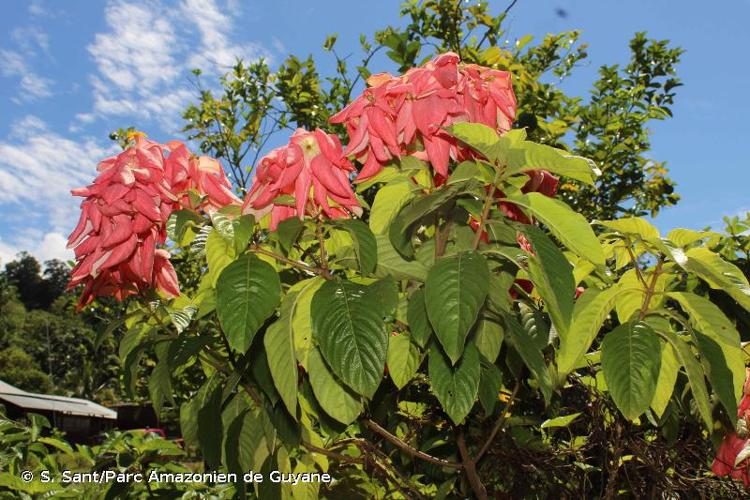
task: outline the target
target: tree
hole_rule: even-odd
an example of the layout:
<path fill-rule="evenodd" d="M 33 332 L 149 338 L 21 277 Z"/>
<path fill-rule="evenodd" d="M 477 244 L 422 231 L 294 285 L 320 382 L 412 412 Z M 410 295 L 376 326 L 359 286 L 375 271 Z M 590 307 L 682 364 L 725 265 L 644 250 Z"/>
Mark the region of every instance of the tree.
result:
<path fill-rule="evenodd" d="M 595 162 L 534 140 L 525 130 L 511 128 L 515 102 L 508 72 L 461 62 L 456 54 L 445 53 L 399 76 L 380 75 L 331 121 L 347 131 L 347 153 L 335 135 L 322 130 L 297 130 L 286 145 L 265 156 L 244 201 L 228 196 L 229 182 L 209 159 L 193 157 L 180 143 L 167 148 L 137 135 L 113 165 L 131 170 L 133 161 L 152 175 L 133 177 L 134 196 L 114 215 L 86 211 L 76 238 L 81 244 L 72 279 L 84 288 L 79 304 L 128 297 L 119 351 L 125 386 L 134 387 L 143 373 L 154 408 L 177 407 L 185 443 L 199 450 L 206 469 L 241 473 L 248 470 L 336 472 L 339 482 L 311 487 L 310 495 L 455 496 L 600 494 L 610 497 L 625 487 L 637 495 L 658 489 L 677 495 L 705 493 L 692 479 L 705 476 L 704 463 L 686 463 L 681 450 L 707 446 L 702 434 L 719 436 L 738 421 L 738 407 L 746 406 L 744 357 L 735 325 L 704 292 L 721 289 L 739 308 L 750 310 L 747 277 L 713 249 L 711 233 L 680 228 L 663 235 L 645 219 L 635 217 L 590 221 L 556 195 L 560 178 L 594 187 L 601 173 Z M 127 172 L 102 172 L 82 206 L 98 206 Z M 168 247 L 188 279 L 183 288 L 163 246 Z M 117 222 L 122 228 L 113 247 L 103 235 Z M 674 479 L 664 464 L 677 465 L 691 480 Z M 292 494 L 281 485 L 258 496 Z M 524 460 L 497 460 L 508 448 Z M 105 250 L 112 256 L 91 272 Z M 101 217 L 99 228 L 86 220 Z"/>
<path fill-rule="evenodd" d="M 46 393 L 51 389 L 52 384 L 48 375 L 41 370 L 39 366 L 30 355 L 19 348 L 15 347 L 0 350 L 0 380 L 15 386 L 23 390 L 38 393 Z"/>
<path fill-rule="evenodd" d="M 9 284 L 15 287 L 18 292 L 20 300 L 25 304 L 27 308 L 37 308 L 41 307 L 43 300 L 43 284 L 41 274 L 41 267 L 38 261 L 30 254 L 26 252 L 20 252 L 16 260 L 6 264 L 4 273 Z"/>
<path fill-rule="evenodd" d="M 21 252 L 14 261 L 7 263 L 2 274 L 8 285 L 15 288 L 20 299 L 28 309 L 46 309 L 65 291 L 69 278 L 69 266 L 62 261 L 55 259 L 45 262 L 44 271 L 36 258 L 27 252 Z"/>

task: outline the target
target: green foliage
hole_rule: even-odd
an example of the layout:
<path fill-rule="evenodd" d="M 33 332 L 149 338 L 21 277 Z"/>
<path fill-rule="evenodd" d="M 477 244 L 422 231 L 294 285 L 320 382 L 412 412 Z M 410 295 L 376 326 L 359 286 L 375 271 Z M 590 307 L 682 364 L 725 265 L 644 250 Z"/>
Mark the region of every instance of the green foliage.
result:
<path fill-rule="evenodd" d="M 198 449 L 208 468 L 223 470 L 282 467 L 287 470 L 340 471 L 343 483 L 358 480 L 374 462 L 383 475 L 363 481 L 369 491 L 406 491 L 416 495 L 436 495 L 438 488 L 480 496 L 479 480 L 502 492 L 504 480 L 493 483 L 486 455 L 501 439 L 545 453 L 580 449 L 596 427 L 606 433 L 616 425 L 656 433 L 678 432 L 681 420 L 713 433 L 715 421 L 732 422 L 745 375 L 736 326 L 706 294 L 718 289 L 744 308 L 747 283 L 738 268 L 723 258 L 710 234 L 678 230 L 663 238 L 654 226 L 636 217 L 597 221 L 598 235 L 586 217 L 561 200 L 521 191 L 533 162 L 585 185 L 598 182 L 598 169 L 589 161 L 526 139 L 524 133 L 513 131 L 501 136 L 485 127 L 463 124 L 450 131 L 486 158 L 456 165 L 447 182 L 436 188 L 423 174 L 423 162 L 406 162 L 383 171 L 363 189 L 375 202 L 361 220 L 290 219 L 271 232 L 264 220 L 240 219 L 236 213 L 184 214 L 174 224 L 175 252 L 194 262 L 195 276 L 180 298 L 170 303 L 155 301 L 134 306 L 125 322 L 126 333 L 120 346 L 127 384 L 137 381 L 140 370 L 150 370 L 149 386 L 154 403 L 180 407 L 181 430 L 187 442 Z M 509 219 L 496 203 L 512 204 L 530 224 Z M 583 416 L 582 404 L 595 405 L 602 414 Z M 392 444 L 404 452 L 379 463 Z M 562 429 L 570 429 L 570 439 L 558 442 Z M 585 477 L 609 474 L 603 466 Z M 316 492 L 334 495 L 340 485 Z M 394 51 L 407 42 L 393 40 Z M 586 290 L 576 299 L 576 286 Z M 315 454 L 325 448 L 325 461 Z"/>
<path fill-rule="evenodd" d="M 730 236 L 723 239 L 704 231 L 674 230 L 665 237 L 639 216 L 677 201 L 663 165 L 648 158 L 648 123 L 668 116 L 678 81 L 672 76 L 681 51 L 636 34 L 628 67 L 604 67 L 588 101 L 565 95 L 549 76 L 566 77 L 586 55 L 575 32 L 549 36 L 534 46 L 526 36 L 513 45 L 502 45 L 504 13 L 493 15 L 485 3 L 434 0 L 404 4 L 407 26 L 377 32 L 374 41 L 360 40 L 364 55 L 352 72 L 336 51 L 336 36 L 324 43 L 337 62 L 335 76 L 321 77 L 312 58 L 290 57 L 273 73 L 265 63 L 237 64 L 223 81 L 220 95 L 202 90 L 198 103 L 186 110 L 186 131 L 207 152 L 226 160 L 238 189 L 247 188 L 253 151 L 261 151 L 271 134 L 298 124 L 313 129 L 351 100 L 351 94 L 368 75 L 371 57 L 381 50 L 403 70 L 440 51 L 454 50 L 465 60 L 512 71 L 519 102 L 516 129 L 501 136 L 486 127 L 460 123 L 449 131 L 484 158 L 456 164 L 444 185 L 436 186 L 422 161 L 403 159 L 357 188 L 372 209 L 350 222 L 290 218 L 270 232 L 266 222 L 229 213 L 181 213 L 169 224 L 183 295 L 169 303 L 155 296 L 129 304 L 118 327 L 124 384 L 143 394 L 145 372 L 154 405 L 179 409 L 180 428 L 189 452 L 196 451 L 209 470 L 332 472 L 338 481 L 307 488 L 201 490 L 198 494 L 300 497 L 429 497 L 538 496 L 613 495 L 626 487 L 648 495 L 653 485 L 695 493 L 704 463 L 685 473 L 685 458 L 706 450 L 705 439 L 733 421 L 745 373 L 736 320 L 748 308 L 745 222 L 730 221 Z M 520 191 L 529 170 L 541 167 L 562 177 L 562 200 Z M 497 202 L 513 205 L 531 223 L 523 225 L 496 208 Z M 145 456 L 140 443 L 131 442 L 118 448 L 131 456 Z M 685 476 L 692 482 L 685 490 L 675 489 Z"/>
<path fill-rule="evenodd" d="M 51 390 L 52 384 L 49 376 L 41 370 L 39 366 L 29 354 L 17 347 L 12 347 L 0 351 L 0 380 L 26 391 L 43 393 Z"/>

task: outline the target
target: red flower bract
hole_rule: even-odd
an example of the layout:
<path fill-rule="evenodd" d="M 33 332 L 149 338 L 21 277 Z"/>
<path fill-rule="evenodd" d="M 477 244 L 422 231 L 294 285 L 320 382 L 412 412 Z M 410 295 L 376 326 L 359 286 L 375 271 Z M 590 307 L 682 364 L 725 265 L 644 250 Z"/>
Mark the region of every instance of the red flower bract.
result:
<path fill-rule="evenodd" d="M 747 458 L 736 464 L 738 455 L 747 447 L 750 441 L 747 434 L 747 427 L 750 423 L 750 368 L 746 368 L 746 380 L 743 389 L 743 397 L 738 407 L 738 426 L 742 421 L 745 426 L 745 433 L 741 436 L 737 432 L 733 432 L 725 436 L 717 451 L 716 456 L 712 464 L 712 472 L 718 476 L 724 476 L 728 475 L 737 480 L 741 480 L 746 487 L 750 486 L 750 462 Z"/>
<path fill-rule="evenodd" d="M 330 218 L 347 218 L 351 213 L 362 215 L 361 207 L 353 192 L 349 179 L 349 173 L 354 171 L 354 167 L 342 154 L 342 147 L 337 136 L 326 133 L 319 129 L 311 132 L 299 128 L 293 135 L 289 143 L 272 151 L 260 161 L 253 185 L 248 194 L 243 205 L 243 213 L 254 212 L 259 215 L 271 212 L 270 230 L 275 230 L 279 222 L 285 219 L 296 216 L 301 219 L 306 215 L 316 216 L 321 215 Z"/>
<path fill-rule="evenodd" d="M 363 181 L 375 175 L 389 162 L 404 155 L 411 155 L 430 162 L 435 172 L 447 178 L 449 159 L 461 160 L 473 155 L 443 129 L 448 125 L 465 121 L 485 124 L 501 132 L 508 131 L 515 116 L 516 102 L 511 83 L 510 73 L 472 64 L 461 65 L 455 53 L 447 53 L 439 56 L 422 67 L 412 69 L 399 77 L 383 74 L 374 75 L 368 79 L 369 88 L 348 106 L 330 119 L 331 123 L 342 123 L 346 125 L 350 141 L 344 154 L 353 156 L 364 165 L 355 181 Z"/>
<path fill-rule="evenodd" d="M 98 167 L 99 175 L 90 186 L 73 190 L 73 195 L 86 197 L 81 204 L 81 214 L 78 224 L 68 239 L 68 247 L 73 248 L 77 263 L 72 272 L 69 288 L 85 285 L 77 307 L 82 308 L 98 296 L 113 296 L 120 300 L 130 295 L 141 293 L 147 289 L 157 289 L 169 296 L 179 296 L 178 280 L 166 250 L 157 248 L 166 241 L 166 222 L 172 211 L 181 207 L 180 200 L 188 200 L 184 193 L 191 188 L 203 197 L 199 208 L 211 209 L 240 201 L 231 192 L 231 188 L 216 160 L 192 157 L 183 144 L 174 142 L 167 147 L 147 139 L 141 134 L 135 134 L 135 144 L 116 156 L 103 160 Z M 172 151 L 165 160 L 164 150 Z"/>

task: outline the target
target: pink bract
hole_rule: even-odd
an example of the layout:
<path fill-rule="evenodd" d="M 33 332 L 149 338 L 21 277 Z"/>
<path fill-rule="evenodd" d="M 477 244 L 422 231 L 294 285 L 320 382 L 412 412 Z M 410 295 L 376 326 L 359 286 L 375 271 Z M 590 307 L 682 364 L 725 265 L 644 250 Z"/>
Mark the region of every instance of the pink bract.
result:
<path fill-rule="evenodd" d="M 401 76 L 395 77 L 385 73 L 371 76 L 368 80 L 369 87 L 348 106 L 330 119 L 331 123 L 345 123 L 349 137 L 349 143 L 344 153 L 355 157 L 363 166 L 355 182 L 364 181 L 379 173 L 386 164 L 406 154 L 430 162 L 436 174 L 447 177 L 449 160 L 460 161 L 473 155 L 443 129 L 454 123 L 466 121 L 485 124 L 502 133 L 510 130 L 516 111 L 516 100 L 512 87 L 510 73 L 472 64 L 461 64 L 458 55 L 446 52 L 421 67 L 411 69 Z"/>
<path fill-rule="evenodd" d="M 280 222 L 290 217 L 321 216 L 328 218 L 346 218 L 352 214 L 361 215 L 362 209 L 351 187 L 349 176 L 355 167 L 342 155 L 342 147 L 337 136 L 326 133 L 319 129 L 311 132 L 299 128 L 292 136 L 288 144 L 273 150 L 261 160 L 257 168 L 255 179 L 243 205 L 243 213 L 252 212 L 259 216 L 271 212 L 270 230 L 275 230 Z"/>
<path fill-rule="evenodd" d="M 166 146 L 146 139 L 143 134 L 134 134 L 135 143 L 117 155 L 102 161 L 98 167 L 99 174 L 91 185 L 71 191 L 74 195 L 84 197 L 78 224 L 69 237 L 68 247 L 74 249 L 76 264 L 72 271 L 69 288 L 84 285 L 78 304 L 80 309 L 99 296 L 113 296 L 120 300 L 148 289 L 156 289 L 168 296 L 176 297 L 180 293 L 177 277 L 166 250 L 158 248 L 166 242 L 166 222 L 173 211 L 183 207 L 210 210 L 241 201 L 231 193 L 231 187 L 218 162 L 210 159 L 193 157 L 182 143 L 173 142 Z M 187 190 L 194 190 L 202 199 L 198 207 L 189 206 Z M 164 151 L 171 151 L 165 159 Z"/>

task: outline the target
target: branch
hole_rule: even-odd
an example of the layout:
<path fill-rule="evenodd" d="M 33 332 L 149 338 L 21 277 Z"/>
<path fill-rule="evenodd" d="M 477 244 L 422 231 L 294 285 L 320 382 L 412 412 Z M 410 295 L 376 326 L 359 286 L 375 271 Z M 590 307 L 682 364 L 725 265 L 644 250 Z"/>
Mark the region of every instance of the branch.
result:
<path fill-rule="evenodd" d="M 459 451 L 463 461 L 464 469 L 472 489 L 478 499 L 483 500 L 488 498 L 486 490 L 479 477 L 476 470 L 476 461 L 470 457 L 465 441 L 463 429 L 459 429 L 457 435 L 457 439 L 456 439 Z"/>
<path fill-rule="evenodd" d="M 459 469 L 464 467 L 463 465 L 458 463 L 447 461 L 430 455 L 415 449 L 400 439 L 396 436 L 392 434 L 375 422 L 369 419 L 365 419 L 361 421 L 367 428 L 379 435 L 406 453 L 414 457 L 433 464 L 443 467 L 447 467 Z"/>
<path fill-rule="evenodd" d="M 517 380 L 508 402 L 491 432 L 489 437 L 472 461 L 474 463 L 478 463 L 489 448 L 499 431 L 503 428 L 507 418 L 506 416 L 513 405 L 520 388 L 520 380 Z"/>

